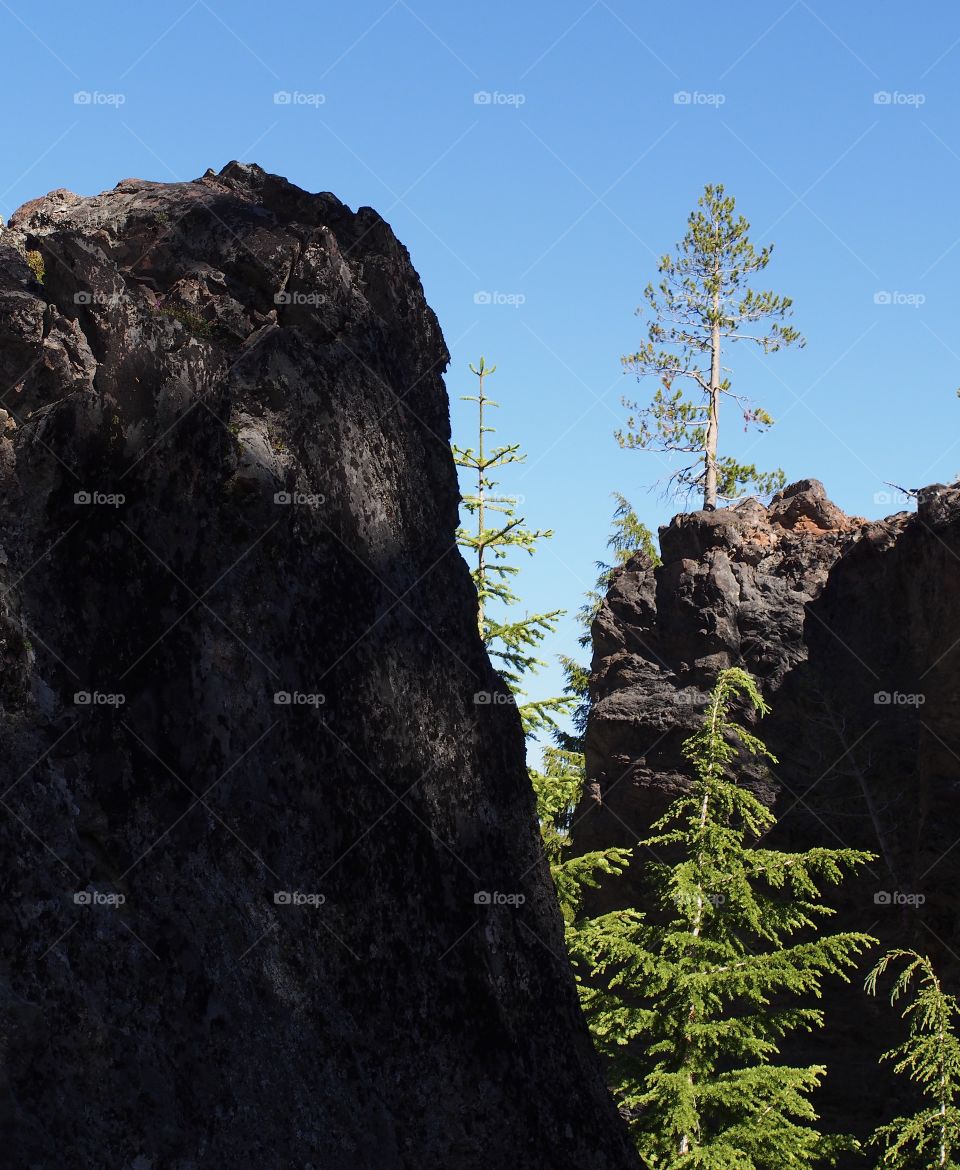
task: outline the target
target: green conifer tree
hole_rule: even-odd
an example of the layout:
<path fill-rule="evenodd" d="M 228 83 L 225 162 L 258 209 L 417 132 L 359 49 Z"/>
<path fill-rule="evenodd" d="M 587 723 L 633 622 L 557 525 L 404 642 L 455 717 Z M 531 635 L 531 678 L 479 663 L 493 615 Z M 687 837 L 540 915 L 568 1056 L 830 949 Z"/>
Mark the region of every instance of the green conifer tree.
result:
<path fill-rule="evenodd" d="M 583 629 L 578 641 L 583 648 L 591 646 L 591 626 L 611 582 L 614 569 L 623 566 L 636 552 L 645 551 L 653 565 L 661 564 L 651 531 L 639 518 L 628 499 L 619 492 L 613 492 L 616 503 L 611 533 L 606 545 L 613 555 L 612 563 L 596 561 L 597 578 L 594 588 L 586 594 L 584 603 L 578 611 L 577 618 Z M 559 660 L 566 679 L 565 692 L 575 697 L 576 704 L 572 711 L 573 735 L 558 728 L 553 735 L 559 746 L 568 750 L 582 752 L 590 709 L 589 688 L 590 667 L 567 655 L 560 655 Z"/>
<path fill-rule="evenodd" d="M 595 566 L 598 574 L 594 588 L 586 594 L 586 600 L 578 612 L 578 617 L 584 629 L 579 640 L 581 647 L 590 645 L 590 626 L 610 586 L 615 569 L 623 566 L 638 552 L 645 552 L 653 566 L 662 564 L 651 531 L 640 519 L 629 500 L 619 492 L 613 492 L 613 497 L 616 502 L 612 523 L 612 532 L 606 544 L 613 554 L 613 562 L 597 561 Z"/>
<path fill-rule="evenodd" d="M 791 313 L 791 300 L 768 291 L 754 292 L 749 282 L 770 263 L 772 245 L 757 252 L 747 236 L 750 225 L 742 215 L 735 218 L 735 200 L 725 195 L 723 185 L 707 185 L 688 221 L 688 230 L 674 255 L 664 255 L 659 266 L 661 283 L 647 285 L 645 296 L 652 314 L 647 341 L 636 353 L 621 358 L 625 367 L 639 378 L 652 375 L 660 381 L 651 404 L 643 408 L 625 398 L 623 403 L 633 413 L 616 437 L 622 447 L 685 453 L 695 457 L 668 478 L 672 487 L 703 492 L 704 507 L 715 507 L 718 498 L 734 498 L 752 484 L 763 494 L 784 486 L 783 471 L 766 472 L 718 453 L 720 404 L 726 398 L 736 403 L 746 428 L 752 425 L 764 430 L 774 422 L 768 413 L 732 391 L 722 355 L 734 342 L 749 341 L 768 353 L 804 340 L 794 328 L 780 323 Z M 691 397 L 674 384 L 692 384 Z"/>
<path fill-rule="evenodd" d="M 566 926 L 568 951 L 573 955 L 578 953 L 577 937 L 580 929 L 584 891 L 588 888 L 597 888 L 604 875 L 618 876 L 629 863 L 633 850 L 617 847 L 581 854 L 572 854 L 571 830 L 575 811 L 581 800 L 585 778 L 583 743 L 589 706 L 589 667 L 561 654 L 560 661 L 567 679 L 565 691 L 576 705 L 573 711 L 574 733 L 569 733 L 558 727 L 553 733 L 557 746 L 545 746 L 542 753 L 542 771 L 530 770 L 543 842 Z M 637 516 L 626 499 L 617 493 L 613 529 L 608 545 L 614 552 L 617 563 L 624 563 L 636 548 L 646 547 L 655 555 L 650 532 Z M 577 617 L 588 630 L 580 640 L 581 645 L 590 644 L 589 625 L 596 606 L 581 607 Z M 598 562 L 597 590 L 607 588 L 612 566 Z"/>
<path fill-rule="evenodd" d="M 673 803 L 642 845 L 672 860 L 651 863 L 661 902 L 648 917 L 631 908 L 585 922 L 576 942 L 595 977 L 585 984 L 583 999 L 596 1043 L 609 1058 L 612 1082 L 632 1125 L 641 1155 L 657 1170 L 780 1170 L 812 1167 L 853 1142 L 820 1136 L 810 1096 L 825 1074 L 824 1066 L 790 1067 L 777 1062 L 780 1040 L 791 1032 L 822 1028 L 823 1012 L 809 1005 L 827 975 L 846 979 L 858 953 L 875 940 L 858 933 L 819 934 L 819 923 L 833 912 L 822 900 L 822 887 L 839 882 L 845 872 L 871 857 L 857 850 L 815 848 L 799 854 L 763 848 L 758 842 L 776 824 L 772 812 L 734 778 L 737 765 L 747 757 L 773 759 L 761 741 L 733 718 L 730 710 L 739 702 L 760 716 L 768 709 L 752 677 L 736 667 L 722 672 L 710 697 L 701 729 L 686 741 L 684 750 L 694 775 L 693 787 Z"/>
<path fill-rule="evenodd" d="M 572 842 L 570 834 L 574 813 L 580 801 L 584 782 L 584 761 L 581 753 L 548 746 L 543 749 L 543 772 L 531 770 L 530 774 L 537 801 L 537 809 L 544 848 L 566 924 L 568 948 L 575 950 L 584 890 L 598 887 L 601 875 L 619 875 L 628 864 L 633 851 L 629 849 L 614 847 L 578 855 L 570 855 Z"/>
<path fill-rule="evenodd" d="M 894 1004 L 907 993 L 916 976 L 916 990 L 901 1015 L 909 1021 L 909 1034 L 904 1043 L 883 1055 L 882 1060 L 895 1060 L 894 1070 L 917 1085 L 927 1104 L 912 1116 L 902 1116 L 879 1128 L 868 1143 L 884 1150 L 877 1170 L 958 1170 L 957 1156 L 960 1151 L 960 1041 L 956 1033 L 960 1011 L 955 997 L 944 992 L 929 958 L 911 950 L 896 949 L 885 954 L 870 972 L 865 985 L 870 994 L 876 994 L 878 980 L 889 967 L 902 962 L 903 966 L 891 989 L 890 1002 Z"/>
<path fill-rule="evenodd" d="M 546 635 L 554 632 L 563 609 L 534 614 L 511 620 L 505 612 L 521 603 L 511 584 L 519 569 L 508 557 L 517 552 L 533 555 L 539 541 L 553 536 L 552 531 L 525 528 L 523 517 L 517 515 L 515 498 L 498 493 L 494 473 L 511 464 L 524 463 L 525 457 L 518 444 L 489 446 L 487 437 L 496 431 L 489 421 L 489 410 L 500 405 L 486 395 L 485 380 L 497 370 L 480 357 L 479 366 L 469 365 L 478 382 L 477 395 L 462 395 L 462 400 L 478 404 L 477 448 L 451 445 L 456 465 L 472 475 L 476 488 L 463 497 L 463 505 L 473 522 L 471 526 L 462 525 L 457 532 L 457 541 L 469 563 L 478 596 L 478 619 L 481 636 L 500 673 L 516 697 L 525 732 L 530 735 L 557 727 L 556 716 L 571 709 L 574 700 L 566 695 L 540 699 L 526 699 L 523 678 L 546 664 L 534 653 Z"/>

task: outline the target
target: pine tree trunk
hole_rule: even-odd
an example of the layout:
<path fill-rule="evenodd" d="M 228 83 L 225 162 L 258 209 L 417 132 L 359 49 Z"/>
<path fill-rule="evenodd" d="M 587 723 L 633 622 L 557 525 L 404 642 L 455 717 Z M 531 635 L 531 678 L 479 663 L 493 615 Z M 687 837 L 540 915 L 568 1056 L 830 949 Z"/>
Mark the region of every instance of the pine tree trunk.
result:
<path fill-rule="evenodd" d="M 941 1017 L 938 1030 L 939 1048 L 939 1064 L 940 1078 L 939 1082 L 940 1096 L 941 1138 L 939 1164 L 942 1167 L 947 1165 L 946 1103 L 949 1098 L 949 1093 L 946 1070 L 944 1064 L 945 1030 L 943 1018 Z"/>
<path fill-rule="evenodd" d="M 478 620 L 481 637 L 485 640 L 485 600 L 483 589 L 485 578 L 485 549 L 483 538 L 485 520 L 484 509 L 485 502 L 484 493 L 485 468 L 484 449 L 484 374 L 478 376 L 479 386 L 478 394 L 479 404 L 478 471 L 478 486 L 477 490 L 478 506 Z M 481 369 L 484 364 L 481 358 Z"/>
<path fill-rule="evenodd" d="M 697 898 L 696 911 L 691 933 L 694 939 L 699 939 L 703 922 L 704 906 L 704 901 L 702 889 Z M 705 786 L 702 800 L 699 821 L 699 826 L 702 833 L 707 824 L 710 807 L 710 788 Z M 720 734 L 717 726 L 719 714 L 719 701 L 716 701 L 711 712 L 711 733 L 715 736 Z M 679 1155 L 684 1156 L 690 1153 L 690 1136 L 684 1133 L 679 1140 Z M 688 1023 L 692 1023 L 695 1018 L 695 1006 L 691 1003 L 688 1013 Z M 688 1085 L 693 1088 L 693 1075 L 688 1073 Z M 698 854 L 698 868 L 701 860 L 702 854 Z"/>
<path fill-rule="evenodd" d="M 714 309 L 715 317 L 711 333 L 711 374 L 708 421 L 705 446 L 705 465 L 704 508 L 715 508 L 717 500 L 717 474 L 716 461 L 717 457 L 721 372 L 720 356 L 721 340 L 719 317 L 720 299 L 718 290 L 714 294 Z"/>

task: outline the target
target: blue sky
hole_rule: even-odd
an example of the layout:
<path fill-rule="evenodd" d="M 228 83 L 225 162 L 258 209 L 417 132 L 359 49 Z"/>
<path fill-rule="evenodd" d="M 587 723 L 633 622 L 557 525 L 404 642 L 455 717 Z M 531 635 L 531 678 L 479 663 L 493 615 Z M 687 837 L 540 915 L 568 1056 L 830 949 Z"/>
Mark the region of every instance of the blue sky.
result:
<path fill-rule="evenodd" d="M 57 186 L 93 194 L 128 176 L 189 180 L 234 158 L 256 162 L 311 190 L 330 190 L 351 206 L 374 205 L 408 246 L 454 356 L 447 376 L 456 438 L 469 443 L 472 419 L 457 394 L 472 392 L 467 364 L 482 353 L 500 367 L 489 387 L 503 405 L 497 421 L 504 441 L 520 441 L 530 458 L 503 485 L 523 497 L 526 519 L 556 535 L 524 569 L 519 586 L 531 609 L 577 608 L 606 540 L 614 489 L 627 493 L 652 528 L 676 510 L 648 487 L 666 470 L 656 455 L 618 451 L 612 432 L 624 418 L 619 396 L 645 390 L 623 376 L 618 358 L 638 345 L 643 324 L 633 314 L 660 255 L 674 245 L 705 182 L 724 182 L 753 226 L 756 243 L 776 242 L 765 284 L 791 297 L 808 347 L 762 359 L 747 350 L 734 354 L 734 388 L 756 397 L 779 421 L 757 442 L 730 419 L 720 447 L 796 478 L 818 476 L 845 510 L 870 517 L 894 511 L 884 480 L 913 485 L 952 478 L 960 468 L 958 294 L 960 154 L 960 9 L 952 4 L 757 2 L 669 5 L 594 0 L 460 5 L 431 0 L 264 4 L 238 0 L 179 0 L 158 6 L 98 0 L 94 5 L 0 0 L 0 34 L 4 51 L 0 215 Z M 571 616 L 547 651 L 571 650 L 576 632 Z M 551 668 L 542 688 L 555 688 L 560 674 Z"/>

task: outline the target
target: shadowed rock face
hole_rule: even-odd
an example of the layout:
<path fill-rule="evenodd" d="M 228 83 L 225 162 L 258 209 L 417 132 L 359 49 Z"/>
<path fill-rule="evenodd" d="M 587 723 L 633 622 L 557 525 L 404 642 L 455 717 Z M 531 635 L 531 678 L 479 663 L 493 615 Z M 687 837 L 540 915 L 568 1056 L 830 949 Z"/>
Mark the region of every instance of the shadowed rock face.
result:
<path fill-rule="evenodd" d="M 812 479 L 790 486 L 767 507 L 752 499 L 724 510 L 678 516 L 660 532 L 664 565 L 655 569 L 640 555 L 618 572 L 594 626 L 593 699 L 587 743 L 588 785 L 575 830 L 578 849 L 635 842 L 690 779 L 680 745 L 695 728 L 718 670 L 738 664 L 758 678 L 773 710 L 758 730 L 780 762 L 768 774 L 748 767 L 743 776 L 780 816 L 776 842 L 786 848 L 847 845 L 874 851 L 879 859 L 829 898 L 839 907 L 838 928 L 869 931 L 887 945 L 913 946 L 934 956 L 949 985 L 960 977 L 960 778 L 960 490 L 937 485 L 919 492 L 917 514 L 901 513 L 876 523 L 848 517 L 826 499 L 822 485 Z M 829 1126 L 862 1132 L 903 1104 L 875 1064 L 878 1053 L 901 1038 L 897 1013 L 864 997 L 856 974 L 851 988 L 828 993 L 829 1040 L 797 1045 L 790 1057 L 829 1064 L 831 1073 L 820 1102 Z M 619 884 L 609 883 L 593 900 L 592 909 L 651 902 L 638 867 Z"/>
<path fill-rule="evenodd" d="M 146 1170 L 467 1167 L 620 1168 L 636 1165 L 597 1068 L 563 957 L 562 929 L 538 843 L 517 712 L 473 695 L 502 689 L 479 642 L 470 577 L 454 546 L 458 499 L 442 373 L 449 355 L 406 252 L 380 217 L 236 163 L 192 183 L 167 185 L 130 180 L 93 199 L 57 191 L 20 209 L 0 238 L 0 573 L 0 792 L 3 1075 L 0 1090 L 5 1165 Z M 478 890 L 522 895 L 523 906 L 474 903 Z M 44 282 L 33 279 L 26 252 L 43 256 Z"/>

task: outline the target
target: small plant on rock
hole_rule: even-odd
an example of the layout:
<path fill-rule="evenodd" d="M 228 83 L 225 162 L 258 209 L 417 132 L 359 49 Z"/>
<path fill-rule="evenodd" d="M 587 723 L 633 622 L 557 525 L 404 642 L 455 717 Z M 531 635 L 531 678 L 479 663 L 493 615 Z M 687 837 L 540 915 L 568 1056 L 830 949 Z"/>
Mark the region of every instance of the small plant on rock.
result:
<path fill-rule="evenodd" d="M 43 286 L 45 279 L 45 262 L 40 250 L 32 249 L 27 251 L 26 256 L 26 260 L 37 282 Z"/>

